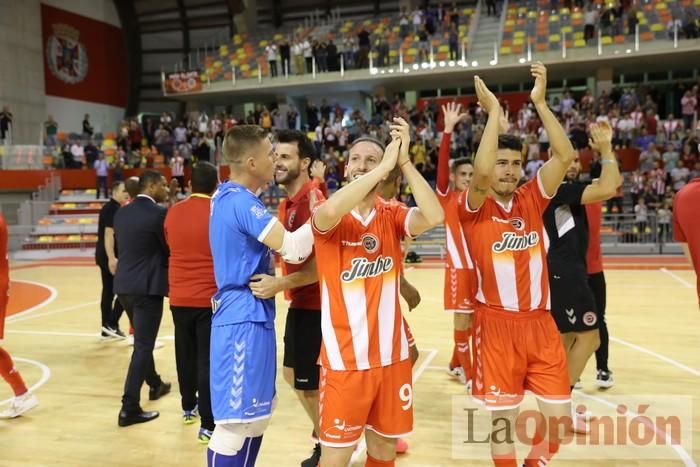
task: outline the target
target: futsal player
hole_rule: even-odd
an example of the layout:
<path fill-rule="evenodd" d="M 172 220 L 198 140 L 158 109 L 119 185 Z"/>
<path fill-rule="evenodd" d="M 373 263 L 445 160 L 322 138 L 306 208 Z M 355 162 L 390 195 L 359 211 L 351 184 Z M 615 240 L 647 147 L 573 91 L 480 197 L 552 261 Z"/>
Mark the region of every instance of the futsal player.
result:
<path fill-rule="evenodd" d="M 0 413 L 0 418 L 15 418 L 30 410 L 38 405 L 38 399 L 27 388 L 21 375 L 15 366 L 9 353 L 0 345 L 0 375 L 10 386 L 14 394 L 10 407 Z M 0 344 L 2 344 L 4 337 L 4 330 L 9 294 L 9 290 L 8 229 L 3 215 L 0 211 Z"/>
<path fill-rule="evenodd" d="M 275 169 L 273 148 L 265 130 L 255 125 L 241 125 L 230 128 L 225 135 L 223 145 L 224 157 L 230 168 L 229 180 L 220 185 L 212 198 L 209 235 L 217 290 L 213 303 L 210 362 L 210 385 L 212 409 L 216 425 L 210 441 L 207 457 L 209 467 L 237 467 L 254 465 L 267 426 L 275 404 L 276 342 L 274 323 L 275 314 L 274 299 L 258 299 L 247 286 L 252 275 L 269 272 L 271 249 L 279 252 L 284 261 L 302 263 L 312 251 L 313 239 L 309 224 L 290 233 L 264 206 L 257 195 L 273 178 Z"/>
<path fill-rule="evenodd" d="M 621 181 L 620 173 L 612 147 L 612 129 L 606 121 L 601 121 L 590 126 L 590 147 L 600 154 L 602 167 L 600 178 L 592 183 L 583 183 L 578 180 L 581 169 L 580 161 L 577 153 L 567 170 L 565 178 L 544 213 L 544 223 L 550 244 L 547 254 L 551 296 L 551 311 L 559 329 L 566 354 L 570 386 L 574 387 L 585 367 L 588 360 L 600 345 L 599 330 L 600 320 L 594 294 L 589 286 L 586 259 L 589 237 L 588 224 L 585 205 L 604 201 L 614 196 Z M 574 413 L 574 427 L 576 431 L 586 432 L 584 414 Z"/>
<path fill-rule="evenodd" d="M 533 440 L 532 448 L 525 461 L 526 466 L 545 466 L 558 449 L 565 430 L 570 429 L 570 390 L 564 350 L 554 321 L 549 311 L 549 285 L 546 256 L 547 242 L 542 215 L 550 200 L 555 194 L 575 154 L 566 134 L 546 103 L 546 68 L 539 62 L 530 68 L 535 84 L 530 95 L 554 149 L 554 157 L 545 163 L 534 178 L 518 188 L 518 182 L 522 174 L 522 142 L 518 137 L 498 134 L 501 109 L 498 101 L 478 76 L 474 79 L 478 100 L 489 117 L 474 162 L 474 176 L 468 189 L 460 197 L 460 218 L 478 278 L 473 329 L 475 360 L 472 391 L 473 398 L 493 412 L 494 428 L 502 431 L 491 438 L 491 453 L 495 466 L 514 467 L 518 464 L 513 443 L 495 441 L 497 437 L 512 440 L 517 413 L 526 389 L 537 397 L 539 408 L 548 423 L 545 432 L 538 430 Z M 510 433 L 503 433 L 504 421 Z"/>
<path fill-rule="evenodd" d="M 439 150 L 437 174 L 436 194 L 445 212 L 445 224 L 447 259 L 444 280 L 444 310 L 453 314 L 454 342 L 452 358 L 448 366 L 448 374 L 458 378 L 461 382 L 470 386 L 472 377 L 472 357 L 470 349 L 470 342 L 473 307 L 472 299 L 475 279 L 472 260 L 468 253 L 464 233 L 459 221 L 458 199 L 461 193 L 468 188 L 473 174 L 473 166 L 471 160 L 466 158 L 455 159 L 450 169 L 450 149 L 452 132 L 457 124 L 468 117 L 468 113 L 461 113 L 461 105 L 453 102 L 441 107 L 444 118 L 444 128 Z"/>
<path fill-rule="evenodd" d="M 317 262 L 322 300 L 322 331 L 320 399 L 320 440 L 323 447 L 320 465 L 324 467 L 346 467 L 363 430 L 367 441 L 367 467 L 394 466 L 396 439 L 411 433 L 413 423 L 412 375 L 405 329 L 399 306 L 399 264 L 402 260 L 401 236 L 414 237 L 444 221 L 443 211 L 430 186 L 411 163 L 406 151 L 400 151 L 400 145 L 409 145 L 408 124 L 401 119 L 394 119 L 391 129 L 392 142 L 386 147 L 372 138 L 359 138 L 351 146 L 345 172 L 348 183 L 317 208 L 312 217 L 316 255 L 324 260 Z M 377 187 L 396 165 L 397 160 L 419 207 L 410 209 L 386 202 L 377 196 Z"/>
<path fill-rule="evenodd" d="M 321 344 L 321 301 L 316 268 L 316 259 L 313 253 L 302 264 L 291 264 L 281 261 L 282 276 L 260 274 L 252 276 L 249 286 L 255 296 L 262 299 L 274 298 L 277 293 L 285 291 L 290 302 L 285 325 L 284 342 L 283 375 L 286 382 L 293 388 L 300 403 L 312 423 L 313 437 L 316 441 L 312 455 L 301 463 L 301 467 L 316 467 L 321 456 L 321 448 L 318 442 L 318 413 L 319 395 L 318 390 L 320 371 L 318 360 Z M 277 133 L 277 142 L 275 150 L 275 182 L 285 188 L 286 196 L 279 204 L 278 217 L 287 230 L 295 231 L 304 226 L 310 218 L 312 206 L 325 198 L 319 187 L 319 182 L 310 178 L 312 164 L 323 164 L 317 157 L 315 146 L 303 132 L 295 130 L 282 130 Z"/>

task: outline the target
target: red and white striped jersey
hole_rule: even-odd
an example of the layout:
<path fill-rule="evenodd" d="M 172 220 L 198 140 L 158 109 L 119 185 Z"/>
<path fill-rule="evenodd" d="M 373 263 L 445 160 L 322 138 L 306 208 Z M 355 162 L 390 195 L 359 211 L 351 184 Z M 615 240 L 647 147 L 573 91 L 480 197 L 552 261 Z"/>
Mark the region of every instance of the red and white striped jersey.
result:
<path fill-rule="evenodd" d="M 412 209 L 377 198 L 373 210 L 365 220 L 354 211 L 342 217 L 338 224 L 326 232 L 320 232 L 314 227 L 314 241 L 321 294 L 321 321 L 323 341 L 319 359 L 322 367 L 337 370 L 361 370 L 391 365 L 409 358 L 408 343 L 399 302 L 400 265 L 403 259 L 401 249 L 401 237 L 409 235 L 408 222 Z"/>
<path fill-rule="evenodd" d="M 460 219 L 466 235 L 469 250 L 474 261 L 478 283 L 476 298 L 478 302 L 492 308 L 515 312 L 521 312 L 551 308 L 547 264 L 547 251 L 549 243 L 541 216 L 549 203 L 549 198 L 545 195 L 538 172 L 537 176 L 516 190 L 508 205 L 504 206 L 489 196 L 479 210 L 471 211 L 467 203 L 467 189 L 460 198 Z"/>
<path fill-rule="evenodd" d="M 171 160 L 171 176 L 176 177 L 184 176 L 184 158 L 181 156 L 174 156 Z"/>
<path fill-rule="evenodd" d="M 436 194 L 445 214 L 446 254 L 447 259 L 446 266 L 451 269 L 474 269 L 473 263 L 469 253 L 463 229 L 460 221 L 459 212 L 459 193 L 448 188 L 446 195 L 436 189 Z"/>

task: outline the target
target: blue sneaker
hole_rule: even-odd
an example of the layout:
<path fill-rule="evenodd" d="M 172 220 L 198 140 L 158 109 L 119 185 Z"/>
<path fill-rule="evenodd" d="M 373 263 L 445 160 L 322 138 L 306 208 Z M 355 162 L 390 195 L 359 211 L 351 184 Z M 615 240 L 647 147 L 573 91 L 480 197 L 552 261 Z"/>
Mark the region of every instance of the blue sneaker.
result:
<path fill-rule="evenodd" d="M 206 445 L 208 444 L 210 440 L 213 433 L 213 432 L 204 428 L 200 428 L 199 431 L 198 436 L 198 440 L 199 444 Z"/>

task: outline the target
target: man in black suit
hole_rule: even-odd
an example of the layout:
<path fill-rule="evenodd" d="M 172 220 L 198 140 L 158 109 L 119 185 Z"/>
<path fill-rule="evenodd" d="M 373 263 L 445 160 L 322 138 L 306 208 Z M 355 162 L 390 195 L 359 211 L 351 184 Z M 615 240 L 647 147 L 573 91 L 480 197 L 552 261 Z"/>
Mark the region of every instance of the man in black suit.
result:
<path fill-rule="evenodd" d="M 168 293 L 168 259 L 169 253 L 163 230 L 166 209 L 156 204 L 166 201 L 168 197 L 167 181 L 158 171 L 147 170 L 139 177 L 139 193 L 131 203 L 117 211 L 114 221 L 115 236 L 119 249 L 119 258 L 114 283 L 114 290 L 124 308 L 131 316 L 134 333 L 134 348 L 126 379 L 121 411 L 118 420 L 119 427 L 154 420 L 160 413 L 143 411 L 140 405 L 140 390 L 144 381 L 150 386 L 149 399 L 156 400 L 170 391 L 171 383 L 164 383 L 155 370 L 153 351 L 162 316 L 163 299 Z"/>

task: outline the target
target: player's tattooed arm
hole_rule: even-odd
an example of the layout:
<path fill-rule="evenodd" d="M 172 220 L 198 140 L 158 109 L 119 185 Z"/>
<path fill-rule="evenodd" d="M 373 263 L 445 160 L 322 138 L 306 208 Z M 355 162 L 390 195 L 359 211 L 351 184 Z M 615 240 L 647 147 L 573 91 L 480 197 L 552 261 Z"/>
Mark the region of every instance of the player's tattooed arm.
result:
<path fill-rule="evenodd" d="M 491 176 L 495 166 L 498 148 L 498 138 L 500 125 L 501 107 L 496 97 L 479 77 L 475 75 L 474 80 L 478 100 L 480 105 L 488 114 L 488 120 L 479 145 L 474 163 L 474 175 L 469 188 L 467 200 L 468 205 L 471 210 L 477 210 L 482 206 L 486 198 L 490 184 Z"/>

